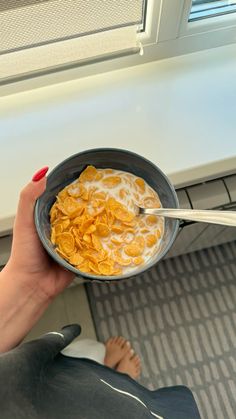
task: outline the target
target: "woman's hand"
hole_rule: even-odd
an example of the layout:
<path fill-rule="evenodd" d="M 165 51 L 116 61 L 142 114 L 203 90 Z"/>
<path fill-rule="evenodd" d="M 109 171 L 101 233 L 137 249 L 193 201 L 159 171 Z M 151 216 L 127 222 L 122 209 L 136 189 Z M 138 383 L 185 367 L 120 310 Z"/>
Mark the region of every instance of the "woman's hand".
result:
<path fill-rule="evenodd" d="M 72 280 L 74 275 L 61 267 L 51 260 L 42 246 L 37 234 L 34 222 L 34 208 L 36 200 L 44 191 L 46 187 L 46 180 L 45 176 L 47 167 L 33 177 L 33 180 L 21 191 L 13 232 L 13 241 L 10 259 L 0 275 L 0 353 L 12 348 L 22 340 L 41 316 L 55 296 L 68 286 Z M 39 177 L 39 173 L 44 176 Z"/>
<path fill-rule="evenodd" d="M 22 283 L 22 286 L 31 288 L 37 293 L 51 299 L 63 290 L 72 280 L 73 274 L 67 271 L 51 260 L 42 246 L 37 234 L 34 222 L 34 208 L 36 200 L 44 191 L 46 187 L 46 176 L 36 181 L 32 180 L 21 192 L 13 232 L 13 241 L 11 254 L 7 269 L 16 279 Z M 46 168 L 42 173 L 45 173 Z M 34 176 L 35 179 L 39 178 Z"/>

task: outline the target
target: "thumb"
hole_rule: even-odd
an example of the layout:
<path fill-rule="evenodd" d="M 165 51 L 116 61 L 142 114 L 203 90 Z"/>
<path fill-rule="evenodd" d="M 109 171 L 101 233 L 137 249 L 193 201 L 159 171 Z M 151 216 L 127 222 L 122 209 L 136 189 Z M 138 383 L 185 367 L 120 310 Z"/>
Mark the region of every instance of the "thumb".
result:
<path fill-rule="evenodd" d="M 48 167 L 45 167 L 38 172 L 34 175 L 33 180 L 24 187 L 20 194 L 20 196 L 16 215 L 14 228 L 18 230 L 24 230 L 30 228 L 34 225 L 34 220 L 33 216 L 35 203 L 38 197 L 45 191 L 46 187 L 46 178 L 45 176 L 48 170 Z M 41 178 L 36 176 L 41 173 Z"/>

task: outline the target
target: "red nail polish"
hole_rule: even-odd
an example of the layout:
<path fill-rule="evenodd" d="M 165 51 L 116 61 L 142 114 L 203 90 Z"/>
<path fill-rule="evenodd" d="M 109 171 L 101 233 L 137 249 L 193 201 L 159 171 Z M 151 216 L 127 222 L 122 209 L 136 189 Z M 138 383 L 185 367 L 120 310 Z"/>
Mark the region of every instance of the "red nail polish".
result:
<path fill-rule="evenodd" d="M 33 177 L 32 176 L 32 181 L 36 182 L 43 178 L 46 174 L 48 171 L 49 167 L 47 166 L 44 167 L 35 173 Z"/>

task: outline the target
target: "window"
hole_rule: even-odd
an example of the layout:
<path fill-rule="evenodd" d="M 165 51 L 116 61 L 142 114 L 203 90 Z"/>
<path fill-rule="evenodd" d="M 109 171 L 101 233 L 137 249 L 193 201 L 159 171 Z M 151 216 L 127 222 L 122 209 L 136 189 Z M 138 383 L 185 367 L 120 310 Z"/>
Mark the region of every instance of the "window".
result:
<path fill-rule="evenodd" d="M 236 1 L 213 0 L 95 0 L 0 0 L 0 85 L 2 94 L 8 94 L 13 92 L 60 82 L 145 63 L 152 61 L 224 45 L 236 42 Z"/>
<path fill-rule="evenodd" d="M 120 0 L 116 2 L 111 0 L 22 0 L 9 0 L 6 2 L 0 2 L 0 15 L 1 41 L 0 50 L 1 54 L 22 49 L 34 47 L 71 39 L 83 36 L 136 25 L 137 29 L 142 29 L 144 25 L 144 15 L 146 0 Z"/>
<path fill-rule="evenodd" d="M 2 82 L 24 77 L 28 77 L 34 73 L 38 74 L 72 66 L 84 61 L 108 56 L 112 57 L 115 54 L 125 54 L 139 51 L 138 33 L 145 30 L 145 17 L 147 0 L 24 0 L 9 0 L 0 2 L 0 76 Z"/>
<path fill-rule="evenodd" d="M 236 12 L 236 1 L 218 0 L 219 1 L 211 0 L 193 0 L 189 20 L 191 22 L 202 19 L 205 19 L 210 17 L 214 17 L 227 14 Z"/>

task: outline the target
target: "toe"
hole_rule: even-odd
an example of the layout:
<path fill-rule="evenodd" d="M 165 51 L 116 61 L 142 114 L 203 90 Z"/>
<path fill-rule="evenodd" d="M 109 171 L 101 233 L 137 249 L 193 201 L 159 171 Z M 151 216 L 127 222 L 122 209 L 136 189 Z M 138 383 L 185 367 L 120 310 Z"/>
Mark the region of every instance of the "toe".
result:
<path fill-rule="evenodd" d="M 124 342 L 124 338 L 120 336 L 119 336 L 117 340 L 117 344 L 119 344 L 119 346 L 122 346 Z"/>
<path fill-rule="evenodd" d="M 140 374 L 141 370 L 141 365 L 139 364 L 135 366 L 135 370 Z"/>
<path fill-rule="evenodd" d="M 122 348 L 123 354 L 127 353 L 130 349 L 131 351 L 131 347 L 130 343 L 125 340 L 122 346 Z"/>
<path fill-rule="evenodd" d="M 131 348 L 131 343 L 129 341 L 125 341 L 123 346 L 124 346 L 125 349 L 127 349 Z"/>
<path fill-rule="evenodd" d="M 126 352 L 128 353 L 125 353 L 124 357 L 123 357 L 121 362 L 125 363 L 129 363 L 133 355 L 133 351 L 132 349 L 128 351 Z"/>
<path fill-rule="evenodd" d="M 116 342 L 119 346 L 120 345 L 120 341 L 121 337 L 119 336 L 118 335 Z"/>
<path fill-rule="evenodd" d="M 112 338 L 108 339 L 108 341 L 107 341 L 109 345 L 113 345 L 115 341 L 116 338 L 114 337 L 110 337 Z"/>
<path fill-rule="evenodd" d="M 135 364 L 137 368 L 141 369 L 141 361 L 139 361 Z"/>
<path fill-rule="evenodd" d="M 141 361 L 139 356 L 138 355 L 134 355 L 133 360 L 136 365 L 139 365 Z"/>
<path fill-rule="evenodd" d="M 109 346 L 111 343 L 113 338 L 109 338 L 105 343 L 106 346 Z"/>
<path fill-rule="evenodd" d="M 132 349 L 130 349 L 127 354 L 126 356 L 127 356 L 130 361 L 134 355 L 134 350 Z"/>
<path fill-rule="evenodd" d="M 126 339 L 124 337 L 120 337 L 120 341 L 119 341 L 122 348 L 125 346 Z"/>

